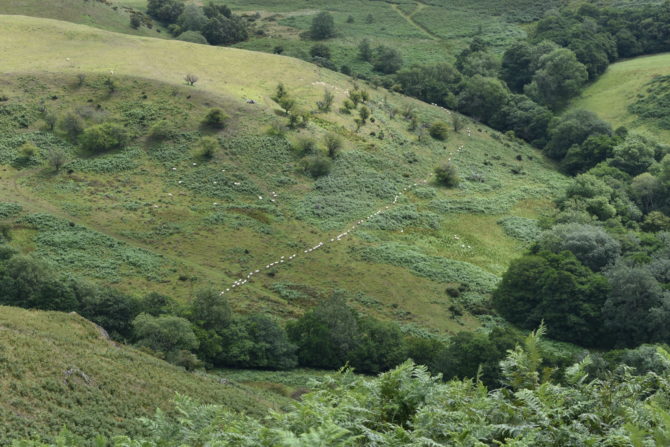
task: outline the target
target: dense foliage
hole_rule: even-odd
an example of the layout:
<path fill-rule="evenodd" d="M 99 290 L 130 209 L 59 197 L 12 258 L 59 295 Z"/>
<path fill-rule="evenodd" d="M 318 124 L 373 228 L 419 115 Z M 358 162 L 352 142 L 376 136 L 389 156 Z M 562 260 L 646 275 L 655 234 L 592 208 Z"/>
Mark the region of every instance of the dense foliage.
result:
<path fill-rule="evenodd" d="M 159 411 L 153 419 L 146 421 L 153 434 L 143 441 L 120 437 L 113 442 L 118 446 L 169 446 L 192 445 L 243 446 L 313 445 L 336 446 L 481 446 L 492 445 L 521 447 L 605 445 L 621 445 L 640 447 L 647 445 L 665 445 L 670 438 L 669 416 L 666 406 L 670 391 L 670 357 L 664 349 L 649 352 L 657 366 L 650 372 L 635 373 L 632 368 L 622 367 L 602 379 L 589 375 L 595 361 L 589 357 L 565 369 L 565 383 L 554 382 L 541 368 L 542 354 L 538 347 L 540 331 L 528 336 L 523 345 L 510 350 L 500 364 L 504 388 L 490 390 L 477 380 L 442 382 L 421 367 L 408 362 L 374 379 L 358 377 L 347 370 L 314 384 L 314 389 L 286 412 L 274 412 L 261 421 L 217 406 L 204 406 L 182 396 L 177 397 L 178 418 L 170 417 Z M 60 445 L 80 445 L 80 441 L 63 431 Z M 20 446 L 37 447 L 40 443 L 22 442 Z"/>

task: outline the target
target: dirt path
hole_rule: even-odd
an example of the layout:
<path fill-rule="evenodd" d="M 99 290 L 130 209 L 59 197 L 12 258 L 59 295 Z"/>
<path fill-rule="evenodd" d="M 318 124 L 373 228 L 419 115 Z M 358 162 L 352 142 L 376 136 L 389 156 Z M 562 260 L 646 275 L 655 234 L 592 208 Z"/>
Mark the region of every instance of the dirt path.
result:
<path fill-rule="evenodd" d="M 392 9 L 397 13 L 411 25 L 418 29 L 428 37 L 433 40 L 442 41 L 442 39 L 436 34 L 421 24 L 415 21 L 413 18 L 414 15 L 429 6 L 421 2 L 416 2 L 416 6 L 414 10 L 411 14 L 407 14 L 400 9 L 397 4 L 389 3 Z"/>

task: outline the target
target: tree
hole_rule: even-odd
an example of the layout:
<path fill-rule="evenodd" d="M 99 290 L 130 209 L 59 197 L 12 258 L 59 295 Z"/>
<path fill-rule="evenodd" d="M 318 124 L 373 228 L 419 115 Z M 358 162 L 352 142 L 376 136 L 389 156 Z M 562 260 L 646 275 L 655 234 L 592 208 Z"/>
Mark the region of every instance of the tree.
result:
<path fill-rule="evenodd" d="M 47 161 L 50 166 L 58 173 L 63 166 L 67 163 L 67 156 L 64 150 L 60 148 L 51 148 L 47 153 Z"/>
<path fill-rule="evenodd" d="M 550 110 L 543 106 L 538 104 L 526 96 L 517 94 L 511 94 L 507 100 L 497 113 L 494 114 L 489 124 L 494 128 L 501 131 L 512 130 L 517 137 L 529 142 L 537 147 L 543 147 L 546 143 L 548 126 L 553 116 Z"/>
<path fill-rule="evenodd" d="M 197 75 L 192 74 L 189 74 L 185 75 L 184 79 L 189 86 L 194 86 L 194 85 L 198 80 L 199 79 Z"/>
<path fill-rule="evenodd" d="M 120 125 L 112 123 L 104 123 L 99 125 L 95 125 L 88 128 L 82 133 L 79 139 L 81 147 L 86 151 L 99 153 L 123 147 L 128 142 L 128 135 L 125 129 Z"/>
<path fill-rule="evenodd" d="M 646 172 L 633 178 L 630 185 L 631 195 L 639 205 L 643 213 L 647 214 L 655 209 L 663 200 L 663 189 L 660 181 L 650 173 Z"/>
<path fill-rule="evenodd" d="M 156 352 L 166 355 L 181 350 L 195 350 L 198 346 L 198 341 L 188 320 L 172 315 L 163 315 L 156 317 L 148 314 L 142 313 L 133 320 L 134 333 L 139 346 L 147 347 Z"/>
<path fill-rule="evenodd" d="M 558 117 L 552 121 L 549 128 L 549 141 L 545 149 L 546 154 L 550 157 L 557 160 L 563 159 L 570 148 L 574 145 L 580 145 L 588 138 L 593 135 L 611 135 L 612 130 L 609 124 L 603 121 L 590 111 L 582 110 L 575 110 Z"/>
<path fill-rule="evenodd" d="M 614 147 L 612 151 L 613 157 L 611 161 L 611 165 L 618 168 L 631 175 L 637 175 L 646 171 L 654 162 L 655 149 L 653 144 L 643 137 L 631 135 L 626 138 L 623 142 Z"/>
<path fill-rule="evenodd" d="M 373 65 L 374 70 L 378 71 L 384 74 L 392 74 L 398 71 L 403 66 L 403 59 L 398 51 L 389 47 L 381 45 L 374 50 Z"/>
<path fill-rule="evenodd" d="M 216 138 L 212 137 L 205 136 L 199 140 L 200 156 L 206 160 L 211 160 L 215 155 L 217 150 L 220 146 L 219 142 Z"/>
<path fill-rule="evenodd" d="M 442 141 L 446 140 L 448 136 L 448 127 L 447 123 L 441 121 L 437 121 L 432 124 L 429 129 L 430 135 L 435 139 Z"/>
<path fill-rule="evenodd" d="M 148 14 L 158 20 L 170 24 L 175 23 L 185 8 L 184 2 L 177 0 L 148 0 L 147 11 Z"/>
<path fill-rule="evenodd" d="M 453 108 L 456 106 L 456 100 L 455 93 L 457 92 L 462 81 L 462 76 L 455 67 L 446 63 L 428 66 L 415 66 L 401 70 L 397 73 L 396 78 L 404 93 L 430 103 L 434 103 L 443 106 Z"/>
<path fill-rule="evenodd" d="M 304 158 L 301 162 L 304 172 L 314 178 L 318 178 L 329 174 L 331 170 L 332 164 L 331 160 L 321 155 L 312 155 Z"/>
<path fill-rule="evenodd" d="M 621 252 L 621 244 L 601 228 L 591 225 L 574 223 L 557 225 L 541 234 L 537 242 L 540 249 L 559 253 L 566 250 L 571 252 L 582 263 L 594 271 L 601 271 L 608 265 L 615 263 Z"/>
<path fill-rule="evenodd" d="M 127 340 L 131 338 L 133 329 L 132 325 L 133 319 L 139 314 L 139 304 L 136 299 L 111 288 L 105 289 L 94 286 L 88 286 L 85 284 L 77 284 L 76 290 L 80 304 L 78 310 L 82 316 L 94 322 L 107 330 L 112 338 L 117 339 Z"/>
<path fill-rule="evenodd" d="M 483 77 L 478 74 L 467 80 L 463 89 L 458 97 L 458 110 L 485 122 L 489 122 L 498 111 L 507 101 L 509 94 L 508 90 L 500 80 L 492 78 Z"/>
<path fill-rule="evenodd" d="M 519 93 L 523 92 L 523 87 L 531 82 L 533 74 L 531 66 L 533 60 L 531 47 L 527 42 L 523 41 L 513 45 L 504 52 L 501 65 L 501 77 L 512 91 Z"/>
<path fill-rule="evenodd" d="M 190 3 L 184 7 L 183 11 L 179 16 L 177 20 L 178 25 L 181 27 L 182 31 L 201 31 L 208 22 L 208 18 L 204 13 L 202 8 L 194 3 Z"/>
<path fill-rule="evenodd" d="M 525 329 L 536 327 L 544 320 L 551 336 L 556 339 L 590 346 L 597 346 L 607 342 L 602 339 L 603 321 L 601 312 L 608 289 L 607 280 L 602 276 L 593 272 L 578 261 L 572 253 L 566 251 L 559 254 L 544 252 L 534 255 L 527 255 L 512 262 L 493 295 L 493 305 L 500 314 L 513 323 Z"/>
<path fill-rule="evenodd" d="M 319 111 L 325 113 L 330 111 L 334 100 L 334 94 L 329 90 L 325 88 L 323 98 L 316 103 L 317 107 Z"/>
<path fill-rule="evenodd" d="M 225 124 L 228 117 L 221 109 L 217 108 L 211 108 L 208 112 L 204 118 L 202 123 L 206 126 L 215 129 L 221 129 L 225 128 Z"/>
<path fill-rule="evenodd" d="M 359 112 L 359 116 L 364 125 L 369 118 L 370 116 L 370 110 L 364 105 L 360 107 Z"/>
<path fill-rule="evenodd" d="M 313 58 L 317 57 L 327 59 L 331 59 L 331 53 L 330 48 L 326 45 L 321 43 L 317 43 L 310 48 L 310 56 Z"/>
<path fill-rule="evenodd" d="M 243 41 L 248 38 L 248 32 L 245 24 L 239 17 L 235 16 L 227 17 L 221 14 L 219 14 L 210 18 L 206 25 L 202 29 L 202 34 L 211 45 L 229 45 Z"/>
<path fill-rule="evenodd" d="M 539 63 L 540 67 L 533 75 L 532 82 L 525 87 L 524 92 L 533 99 L 555 111 L 563 107 L 572 98 L 580 93 L 582 87 L 588 79 L 588 74 L 585 66 L 578 61 L 574 53 L 566 48 L 559 48 L 541 57 Z"/>
<path fill-rule="evenodd" d="M 140 16 L 137 14 L 131 14 L 130 19 L 130 24 L 131 28 L 135 29 L 139 29 L 139 28 L 142 24 L 142 20 Z"/>
<path fill-rule="evenodd" d="M 24 143 L 19 147 L 19 151 L 21 158 L 27 161 L 31 161 L 39 153 L 39 149 L 33 142 L 28 141 Z"/>
<path fill-rule="evenodd" d="M 231 320 L 232 315 L 232 311 L 226 298 L 216 291 L 212 289 L 203 289 L 198 291 L 191 305 L 191 320 L 197 325 L 206 329 L 221 330 L 228 326 Z"/>
<path fill-rule="evenodd" d="M 456 187 L 459 184 L 460 180 L 457 173 L 456 167 L 450 162 L 437 167 L 435 170 L 436 181 L 441 185 L 450 188 Z"/>
<path fill-rule="evenodd" d="M 286 331 L 273 319 L 264 315 L 254 314 L 252 315 L 233 319 L 228 327 L 222 333 L 222 349 L 216 360 L 217 365 L 250 368 L 276 369 L 280 370 L 293 368 L 297 365 L 296 346 L 289 341 Z"/>
<path fill-rule="evenodd" d="M 298 346 L 297 352 L 300 365 L 321 368 L 329 368 L 334 369 L 343 366 L 351 357 L 359 342 L 360 331 L 356 315 L 346 304 L 341 296 L 335 295 L 329 299 L 323 302 L 296 321 L 289 323 L 287 329 L 290 340 Z"/>
<path fill-rule="evenodd" d="M 327 39 L 333 37 L 335 34 L 335 29 L 334 20 L 331 14 L 327 12 L 321 12 L 316 15 L 312 21 L 310 29 L 310 35 L 312 39 L 319 40 Z"/>
<path fill-rule="evenodd" d="M 372 318 L 364 318 L 359 321 L 359 325 L 361 336 L 356 348 L 351 354 L 351 364 L 358 372 L 375 374 L 392 368 L 403 362 L 406 358 L 406 352 L 402 333 L 397 325 L 387 322 L 381 322 Z"/>
<path fill-rule="evenodd" d="M 668 332 L 666 323 L 670 315 L 670 293 L 663 290 L 656 280 L 647 268 L 628 265 L 622 262 L 606 273 L 610 284 L 610 290 L 603 308 L 603 314 L 606 326 L 619 346 L 633 347 L 641 343 L 663 341 L 667 341 Z"/>
<path fill-rule="evenodd" d="M 324 143 L 326 147 L 328 156 L 332 159 L 336 158 L 342 146 L 342 140 L 339 136 L 329 133 L 324 136 Z"/>
<path fill-rule="evenodd" d="M 69 112 L 59 118 L 56 123 L 56 127 L 57 131 L 71 142 L 75 142 L 84 129 L 84 125 L 82 120 L 79 116 L 71 112 Z"/>
<path fill-rule="evenodd" d="M 568 150 L 561 162 L 561 169 L 565 172 L 572 175 L 585 172 L 597 165 L 599 163 L 611 157 L 613 149 L 620 141 L 618 137 L 605 134 L 597 134 L 589 136 L 582 144 L 573 144 Z"/>
<path fill-rule="evenodd" d="M 359 58 L 364 61 L 371 62 L 373 56 L 372 49 L 370 45 L 370 41 L 365 37 L 359 44 L 358 48 L 358 52 Z"/>

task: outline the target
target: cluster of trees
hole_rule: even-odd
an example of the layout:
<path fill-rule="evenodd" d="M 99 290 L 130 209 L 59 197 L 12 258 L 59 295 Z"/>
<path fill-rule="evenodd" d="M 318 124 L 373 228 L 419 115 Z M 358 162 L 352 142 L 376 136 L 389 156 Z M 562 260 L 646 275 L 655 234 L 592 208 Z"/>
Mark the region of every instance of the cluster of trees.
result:
<path fill-rule="evenodd" d="M 356 376 L 349 370 L 322 379 L 288 409 L 272 412 L 260 419 L 241 414 L 229 408 L 199 404 L 186 397 L 177 396 L 175 415 L 160 412 L 147 424 L 152 430 L 144 439 L 117 438 L 116 445 L 155 447 L 189 445 L 256 446 L 294 445 L 351 446 L 466 446 L 538 447 L 601 445 L 606 446 L 628 446 L 667 445 L 670 438 L 670 413 L 665 405 L 670 391 L 670 355 L 662 348 L 650 348 L 628 357 L 645 357 L 637 369 L 619 367 L 600 378 L 593 374 L 602 365 L 601 358 L 587 357 L 563 370 L 563 380 L 557 381 L 553 371 L 543 367 L 539 330 L 511 350 L 500 363 L 503 388 L 491 390 L 477 380 L 443 382 L 420 366 L 407 362 L 375 378 Z M 54 445 L 85 446 L 89 440 L 78 440 L 68 432 L 63 432 Z M 35 441 L 21 441 L 20 445 L 28 447 L 46 447 Z M 96 443 L 106 443 L 105 439 L 98 437 Z"/>
<path fill-rule="evenodd" d="M 248 38 L 247 26 L 243 19 L 233 14 L 231 10 L 225 5 L 210 3 L 204 7 L 193 3 L 186 4 L 180 0 L 148 0 L 147 11 L 150 16 L 168 25 L 170 32 L 179 39 L 192 42 L 215 45 L 228 45 L 243 41 Z"/>
<path fill-rule="evenodd" d="M 510 321 L 524 328 L 532 328 L 544 319 L 552 337 L 586 346 L 609 348 L 616 346 L 628 347 L 651 342 L 670 342 L 670 334 L 665 323 L 670 316 L 670 158 L 669 149 L 638 136 L 620 136 L 603 133 L 590 136 L 579 147 L 595 147 L 606 159 L 584 173 L 577 175 L 562 197 L 558 199 L 554 226 L 542 233 L 528 254 L 510 265 L 493 297 L 493 303 L 498 312 Z"/>
<path fill-rule="evenodd" d="M 500 60 L 481 39 L 476 38 L 458 55 L 454 65 L 448 63 L 404 68 L 393 77 L 381 80 L 384 84 L 425 101 L 457 110 L 501 131 L 509 131 L 539 148 L 543 148 L 558 138 L 558 125 L 561 121 L 553 115 L 562 110 L 569 100 L 580 94 L 587 82 L 594 81 L 611 63 L 619 58 L 655 53 L 670 50 L 670 30 L 666 23 L 670 18 L 670 5 L 666 4 L 621 10 L 605 9 L 588 4 L 575 11 L 567 10 L 550 14 L 539 22 L 527 40 L 519 42 L 508 49 Z M 550 156 L 561 160 L 564 154 L 556 154 L 555 143 L 547 149 Z M 373 56 L 369 46 L 361 44 L 360 55 Z M 590 149 L 586 147 L 580 157 L 590 157 Z"/>

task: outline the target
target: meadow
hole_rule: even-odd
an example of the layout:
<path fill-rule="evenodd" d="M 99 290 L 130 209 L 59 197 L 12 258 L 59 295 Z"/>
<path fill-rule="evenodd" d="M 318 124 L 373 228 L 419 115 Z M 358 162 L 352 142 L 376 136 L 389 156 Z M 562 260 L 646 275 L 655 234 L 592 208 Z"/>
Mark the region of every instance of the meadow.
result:
<path fill-rule="evenodd" d="M 660 54 L 658 55 L 646 56 L 620 62 L 610 65 L 605 73 L 594 83 L 585 89 L 581 96 L 571 104 L 571 109 L 586 109 L 596 113 L 615 127 L 624 126 L 630 130 L 659 139 L 660 141 L 667 140 L 670 136 L 670 132 L 667 128 L 663 128 L 658 121 L 645 119 L 630 109 L 639 101 L 649 96 L 659 96 L 658 92 L 650 94 L 649 90 L 655 78 L 670 75 L 670 54 Z M 658 116 L 663 116 L 663 109 Z"/>
<path fill-rule="evenodd" d="M 186 302 L 198 288 L 209 286 L 224 290 L 245 277 L 249 282 L 228 295 L 234 308 L 244 311 L 266 311 L 282 317 L 296 316 L 336 290 L 343 290 L 355 307 L 382 318 L 401 321 L 407 331 L 424 330 L 442 334 L 480 325 L 469 310 L 479 314 L 497 277 L 525 245 L 539 218 L 567 182 L 536 150 L 466 119 L 466 127 L 442 142 L 408 130 L 408 121 L 389 110 L 413 108 L 420 122 L 451 121 L 450 112 L 380 89 L 370 88 L 372 118 L 358 133 L 351 115 L 335 112 L 354 85 L 345 76 L 282 56 L 109 33 L 86 27 L 42 19 L 1 16 L 0 43 L 10 75 L 2 76 L 0 91 L 9 98 L 0 107 L 14 112 L 0 120 L 7 137 L 0 146 L 0 159 L 7 170 L 0 180 L 0 201 L 20 204 L 23 210 L 12 218 L 13 246 L 35 254 L 69 271 L 128 291 L 160 291 Z M 39 111 L 45 108 L 55 115 L 75 111 L 89 123 L 113 120 L 124 124 L 134 139 L 125 149 L 99 155 L 87 154 L 45 130 Z M 328 87 L 335 95 L 334 111 L 316 114 L 306 130 L 289 131 L 283 137 L 266 133 L 285 120 L 270 98 L 279 80 L 307 111 Z M 318 143 L 326 132 L 338 133 L 345 143 L 328 176 L 314 180 L 302 173 L 295 143 L 308 135 Z M 429 176 L 435 167 L 451 157 L 464 181 L 452 191 L 434 185 Z M 56 175 L 43 165 L 46 152 L 55 147 L 63 148 L 70 156 L 69 172 Z M 200 122 L 210 107 L 221 107 L 229 117 L 225 131 L 214 132 L 201 128 Z M 176 123 L 174 138 L 159 143 L 145 138 L 151 127 L 161 119 Z M 32 166 L 17 165 L 18 148 L 29 140 L 41 149 Z M 199 154 L 200 135 L 214 135 L 222 144 L 211 161 Z M 459 283 L 468 291 L 459 299 L 446 295 L 445 287 Z M 362 218 L 365 222 L 337 243 L 329 242 Z M 181 81 L 188 71 L 200 76 L 195 87 L 188 87 Z M 117 87 L 113 94 L 105 90 L 106 79 L 112 77 Z M 20 49 L 11 44 L 18 35 L 25 45 Z M 325 244 L 313 253 L 301 253 L 321 242 Z M 460 316 L 453 314 L 454 304 L 467 310 Z M 28 61 L 21 54 L 34 51 L 35 58 Z M 86 74 L 81 86 L 77 74 Z"/>

